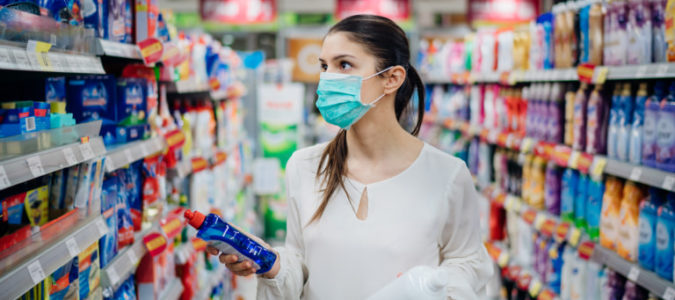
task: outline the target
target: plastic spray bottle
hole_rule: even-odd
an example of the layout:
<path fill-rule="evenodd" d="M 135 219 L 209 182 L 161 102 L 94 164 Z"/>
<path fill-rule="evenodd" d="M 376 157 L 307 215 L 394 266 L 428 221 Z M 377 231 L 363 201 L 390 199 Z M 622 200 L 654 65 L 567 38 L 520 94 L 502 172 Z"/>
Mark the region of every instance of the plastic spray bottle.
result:
<path fill-rule="evenodd" d="M 633 112 L 632 124 L 631 128 L 629 146 L 629 154 L 628 152 L 629 162 L 635 164 L 640 164 L 642 156 L 643 130 L 643 127 L 645 115 L 645 105 L 648 98 L 647 93 L 647 83 L 640 83 L 638 91 L 635 100 L 635 108 Z"/>
<path fill-rule="evenodd" d="M 224 221 L 218 216 L 214 214 L 209 214 L 205 216 L 199 212 L 187 210 L 184 215 L 189 224 L 199 231 L 196 236 L 208 242 L 223 253 L 228 254 L 234 254 L 238 256 L 240 261 L 245 260 L 251 261 L 258 274 L 266 273 L 272 268 L 277 258 L 276 254 L 255 240 L 247 234 Z"/>
<path fill-rule="evenodd" d="M 645 269 L 652 271 L 654 271 L 655 266 L 656 236 L 656 231 L 657 213 L 658 207 L 662 205 L 664 201 L 663 195 L 659 189 L 651 188 L 650 191 L 650 197 L 645 201 L 640 204 L 639 231 L 639 237 L 638 260 L 641 266 Z"/>
<path fill-rule="evenodd" d="M 449 282 L 448 275 L 445 270 L 438 268 L 434 268 L 427 266 L 417 266 L 406 272 L 401 276 L 384 287 L 373 295 L 367 298 L 369 300 L 411 300 L 415 299 L 426 300 L 435 300 L 446 299 L 446 286 Z"/>

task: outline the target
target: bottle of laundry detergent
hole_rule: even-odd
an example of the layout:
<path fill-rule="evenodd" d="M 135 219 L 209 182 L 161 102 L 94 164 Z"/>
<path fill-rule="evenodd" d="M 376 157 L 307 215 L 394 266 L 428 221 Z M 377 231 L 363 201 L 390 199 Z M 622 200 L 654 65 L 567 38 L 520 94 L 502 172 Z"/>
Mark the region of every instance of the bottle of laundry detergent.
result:
<path fill-rule="evenodd" d="M 639 229 L 639 237 L 638 260 L 639 264 L 645 269 L 652 271 L 654 271 L 656 244 L 656 231 L 657 213 L 658 207 L 662 205 L 664 201 L 663 195 L 659 189 L 651 188 L 650 191 L 650 197 L 645 201 L 640 204 Z"/>
<path fill-rule="evenodd" d="M 435 268 L 427 266 L 418 266 L 409 270 L 399 277 L 371 296 L 366 299 L 371 300 L 412 300 L 416 299 L 427 300 L 439 300 L 447 298 L 446 291 L 446 286 L 449 282 L 447 271 L 439 268 Z"/>
<path fill-rule="evenodd" d="M 588 226 L 588 234 L 591 240 L 597 242 L 599 238 L 600 226 L 600 222 L 602 211 L 602 204 L 604 192 L 604 184 L 602 180 L 590 179 L 588 183 L 588 198 L 586 206 L 586 218 Z"/>
<path fill-rule="evenodd" d="M 579 178 L 579 172 L 573 169 L 569 168 L 563 172 L 561 188 L 561 218 L 563 222 L 573 223 L 574 219 L 574 200 Z"/>
<path fill-rule="evenodd" d="M 675 227 L 675 193 L 670 193 L 668 196 L 667 202 L 660 206 L 657 212 L 656 239 L 655 273 L 667 280 L 672 281 L 673 279 L 673 261 L 674 257 L 673 244 L 673 235 Z"/>
<path fill-rule="evenodd" d="M 197 237 L 201 238 L 225 254 L 234 254 L 238 256 L 240 261 L 245 260 L 251 261 L 258 274 L 266 273 L 272 268 L 277 258 L 275 253 L 255 240 L 247 234 L 224 221 L 218 216 L 214 214 L 203 215 L 200 212 L 187 210 L 184 215 L 189 224 L 193 227 L 198 230 Z"/>
<path fill-rule="evenodd" d="M 586 83 L 582 83 L 576 95 L 574 102 L 573 130 L 573 143 L 572 147 L 576 150 L 584 150 L 586 143 L 586 126 L 587 98 L 588 100 L 587 93 L 588 86 Z"/>
<path fill-rule="evenodd" d="M 625 259 L 632 262 L 636 261 L 639 243 L 639 212 L 640 202 L 645 197 L 644 190 L 636 184 L 629 181 L 624 185 L 623 197 L 620 210 L 617 245 L 617 253 Z"/>
<path fill-rule="evenodd" d="M 607 139 L 607 156 L 611 158 L 617 158 L 617 143 L 619 128 L 619 112 L 621 105 L 621 84 L 616 84 L 611 100 L 611 104 L 609 118 L 609 123 Z"/>
<path fill-rule="evenodd" d="M 675 83 L 671 83 L 669 94 L 665 99 L 661 101 L 656 130 L 655 157 L 655 164 L 657 168 L 670 172 L 675 172 Z"/>
<path fill-rule="evenodd" d="M 605 143 L 606 141 L 605 136 L 607 125 L 605 119 L 606 111 L 606 105 L 602 93 L 602 84 L 597 84 L 594 89 L 589 98 L 586 109 L 586 136 L 585 151 L 591 154 L 599 154 L 605 152 Z"/>
<path fill-rule="evenodd" d="M 614 177 L 610 177 L 606 180 L 605 187 L 605 191 L 603 198 L 600 234 L 600 243 L 603 247 L 614 250 L 616 249 L 616 240 L 618 237 L 618 227 L 621 204 L 623 188 L 623 182 L 619 179 Z"/>
<path fill-rule="evenodd" d="M 645 115 L 645 106 L 648 98 L 647 93 L 647 83 L 641 83 L 635 98 L 635 107 L 633 113 L 629 144 L 629 151 L 628 155 L 630 163 L 637 164 L 641 163 L 642 154 L 643 132 L 643 127 Z"/>
<path fill-rule="evenodd" d="M 645 105 L 643 132 L 642 155 L 642 164 L 649 166 L 655 166 L 656 145 L 657 135 L 657 124 L 659 116 L 660 104 L 661 100 L 666 96 L 666 91 L 665 82 L 660 81 L 655 84 L 654 93 L 647 101 Z"/>
<path fill-rule="evenodd" d="M 628 143 L 632 125 L 632 121 L 634 106 L 634 100 L 631 94 L 631 87 L 630 83 L 624 83 L 621 94 L 621 107 L 618 112 L 618 126 L 619 124 L 617 140 L 617 157 L 619 160 L 626 161 L 628 160 L 628 150 L 629 148 Z"/>
<path fill-rule="evenodd" d="M 582 229 L 587 232 L 588 228 L 586 209 L 588 197 L 588 189 L 589 177 L 585 174 L 581 174 L 578 183 L 574 201 L 574 205 L 575 225 L 577 228 Z"/>

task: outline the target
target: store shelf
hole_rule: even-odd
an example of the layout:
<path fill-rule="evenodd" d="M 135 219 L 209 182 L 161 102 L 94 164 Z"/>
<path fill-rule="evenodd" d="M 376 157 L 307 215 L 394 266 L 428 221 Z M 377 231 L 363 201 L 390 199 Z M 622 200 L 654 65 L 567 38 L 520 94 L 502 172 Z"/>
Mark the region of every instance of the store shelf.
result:
<path fill-rule="evenodd" d="M 183 286 L 181 282 L 178 278 L 175 278 L 169 282 L 164 290 L 157 299 L 170 300 L 177 300 L 181 298 L 181 295 L 184 287 Z"/>
<path fill-rule="evenodd" d="M 668 78 L 675 77 L 675 64 L 671 63 L 661 63 L 659 64 L 652 64 L 642 65 L 626 66 L 608 67 L 609 70 L 607 75 L 607 79 L 612 80 L 620 80 L 643 79 Z"/>
<path fill-rule="evenodd" d="M 607 266 L 611 269 L 621 274 L 646 289 L 651 293 L 665 299 L 675 299 L 675 284 L 674 284 L 663 279 L 654 273 L 640 268 L 637 264 L 626 261 L 611 250 L 605 248 L 599 245 L 595 245 L 591 258 L 593 260 L 599 263 Z"/>
<path fill-rule="evenodd" d="M 107 56 L 137 60 L 142 61 L 143 59 L 141 55 L 140 48 L 135 44 L 128 44 L 110 41 L 102 39 L 97 39 L 97 49 L 96 53 L 100 56 Z"/>
<path fill-rule="evenodd" d="M 51 149 L 52 148 L 80 142 L 82 138 L 98 136 L 99 134 L 102 122 L 100 120 L 96 121 L 83 123 L 72 126 L 58 128 L 47 130 L 38 131 L 2 138 L 0 138 L 0 160 L 3 160 L 23 155 L 26 153 L 34 153 Z"/>
<path fill-rule="evenodd" d="M 639 182 L 651 186 L 657 187 L 671 192 L 675 192 L 675 173 L 671 173 L 656 169 L 619 161 L 614 159 L 606 158 L 607 162 L 604 171 L 607 174 L 629 179 L 632 181 Z"/>
<path fill-rule="evenodd" d="M 143 239 L 146 235 L 153 231 L 161 230 L 159 223 L 159 215 L 152 223 L 151 227 L 134 234 L 134 243 L 120 250 L 114 259 L 106 267 L 102 269 L 101 276 L 101 285 L 106 288 L 111 287 L 115 289 L 135 271 L 138 264 L 147 251 L 146 245 L 144 244 Z"/>
<path fill-rule="evenodd" d="M 104 155 L 106 150 L 101 137 L 92 138 L 86 143 L 75 143 L 35 153 L 20 156 L 5 160 L 0 162 L 0 190 L 65 168 L 90 160 L 97 156 Z"/>
<path fill-rule="evenodd" d="M 162 137 L 157 136 L 146 140 L 132 142 L 112 149 L 108 153 L 106 159 L 106 172 L 111 172 L 127 165 L 131 163 L 149 156 L 161 151 L 165 148 L 165 143 Z"/>
<path fill-rule="evenodd" d="M 24 48 L 4 45 L 0 45 L 0 69 L 18 71 L 56 72 L 65 73 L 105 74 L 104 70 L 99 57 L 87 55 L 53 52 L 43 52 L 28 51 Z"/>
<path fill-rule="evenodd" d="M 0 290 L 2 290 L 2 298 L 9 299 L 15 299 L 19 297 L 31 288 L 41 282 L 48 275 L 54 272 L 58 268 L 63 266 L 82 251 L 98 240 L 106 233 L 108 229 L 101 215 L 90 217 L 77 223 L 61 237 L 45 245 L 38 253 L 18 262 L 11 262 L 8 267 L 12 269 L 4 272 L 0 280 Z M 2 260 L 4 261 L 12 260 L 11 256 Z"/>

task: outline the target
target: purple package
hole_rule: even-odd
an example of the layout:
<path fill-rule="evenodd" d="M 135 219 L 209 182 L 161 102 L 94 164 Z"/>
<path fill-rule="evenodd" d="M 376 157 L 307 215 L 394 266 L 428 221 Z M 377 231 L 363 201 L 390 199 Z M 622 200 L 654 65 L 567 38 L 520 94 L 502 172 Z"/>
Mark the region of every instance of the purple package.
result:
<path fill-rule="evenodd" d="M 583 150 L 586 143 L 586 122 L 587 98 L 587 85 L 583 82 L 575 97 L 574 103 L 573 126 L 574 137 L 573 142 L 573 149 L 578 150 Z"/>
<path fill-rule="evenodd" d="M 563 112 L 562 107 L 563 101 L 563 92 L 562 87 L 560 83 L 557 83 L 552 86 L 551 90 L 550 99 L 547 110 L 548 110 L 548 141 L 557 144 L 562 143 L 563 139 Z"/>
<path fill-rule="evenodd" d="M 669 101 L 662 101 L 657 124 L 657 130 L 655 148 L 655 159 L 657 168 L 670 172 L 675 172 L 675 102 Z M 667 98 L 669 100 L 675 96 L 672 95 Z"/>
<path fill-rule="evenodd" d="M 553 161 L 549 161 L 547 165 L 545 180 L 545 205 L 548 212 L 556 216 L 560 216 L 560 207 L 561 175 L 561 171 L 558 167 Z"/>
<path fill-rule="evenodd" d="M 652 27 L 651 12 L 648 0 L 629 0 L 628 19 L 629 49 L 627 52 L 627 64 L 648 64 L 652 62 Z"/>
<path fill-rule="evenodd" d="M 625 292 L 623 296 L 623 300 L 636 300 L 647 299 L 649 294 L 647 290 L 642 287 L 631 281 L 626 281 L 625 288 Z"/>
<path fill-rule="evenodd" d="M 657 164 L 655 162 L 657 134 L 657 124 L 660 113 L 660 106 L 658 101 L 655 101 L 655 98 L 651 98 L 646 102 L 645 109 L 645 118 L 643 130 L 642 161 L 644 165 L 653 167 Z"/>
<path fill-rule="evenodd" d="M 652 31 L 652 42 L 653 62 L 667 62 L 667 50 L 668 46 L 665 37 L 665 12 L 666 8 L 667 0 L 652 0 L 651 3 Z"/>
<path fill-rule="evenodd" d="M 605 100 L 602 91 L 602 86 L 598 85 L 592 93 L 588 101 L 586 111 L 586 147 L 585 151 L 591 154 L 601 154 L 605 152 L 606 134 L 606 118 L 607 110 Z"/>
<path fill-rule="evenodd" d="M 620 274 L 614 271 L 610 270 L 608 272 L 608 278 L 607 285 L 609 293 L 607 299 L 616 300 L 622 300 L 625 290 L 626 278 Z"/>

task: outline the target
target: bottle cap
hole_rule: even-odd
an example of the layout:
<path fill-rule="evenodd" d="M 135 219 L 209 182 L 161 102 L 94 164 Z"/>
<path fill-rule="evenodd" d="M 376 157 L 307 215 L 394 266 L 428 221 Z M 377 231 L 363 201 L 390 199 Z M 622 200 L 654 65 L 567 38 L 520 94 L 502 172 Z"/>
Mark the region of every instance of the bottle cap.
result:
<path fill-rule="evenodd" d="M 200 228 L 205 219 L 205 216 L 201 213 L 197 211 L 186 210 L 184 214 L 184 216 L 190 225 L 195 228 L 198 229 Z"/>

